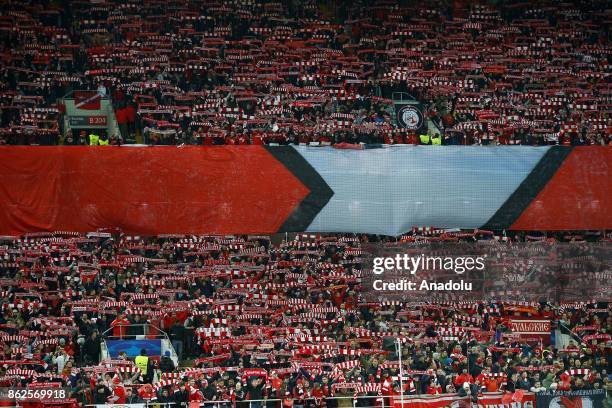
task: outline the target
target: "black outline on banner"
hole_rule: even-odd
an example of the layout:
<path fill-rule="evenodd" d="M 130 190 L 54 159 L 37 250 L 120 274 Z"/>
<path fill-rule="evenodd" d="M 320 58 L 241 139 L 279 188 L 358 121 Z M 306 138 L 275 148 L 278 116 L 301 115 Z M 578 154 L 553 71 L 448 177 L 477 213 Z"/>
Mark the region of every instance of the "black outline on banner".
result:
<path fill-rule="evenodd" d="M 334 193 L 327 183 L 302 155 L 300 155 L 292 146 L 265 146 L 266 150 L 277 160 L 281 163 L 311 191 L 300 203 L 279 228 L 278 232 L 301 232 L 306 231 L 308 227 L 314 219 L 330 200 Z"/>
<path fill-rule="evenodd" d="M 489 220 L 480 228 L 493 230 L 504 229 L 509 229 L 514 224 L 551 179 L 552 179 L 565 160 L 573 151 L 573 147 L 559 146 L 552 146 L 549 149 L 519 186 Z"/>

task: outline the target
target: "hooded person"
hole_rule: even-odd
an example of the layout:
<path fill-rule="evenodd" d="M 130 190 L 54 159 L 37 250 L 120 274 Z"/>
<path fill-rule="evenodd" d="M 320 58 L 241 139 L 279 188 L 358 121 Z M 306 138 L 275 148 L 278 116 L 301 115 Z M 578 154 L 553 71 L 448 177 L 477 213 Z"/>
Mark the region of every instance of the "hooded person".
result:
<path fill-rule="evenodd" d="M 174 362 L 171 358 L 170 356 L 171 354 L 169 350 L 166 350 L 159 363 L 159 367 L 162 372 L 163 373 L 167 373 L 172 372 L 175 370 L 175 366 Z"/>

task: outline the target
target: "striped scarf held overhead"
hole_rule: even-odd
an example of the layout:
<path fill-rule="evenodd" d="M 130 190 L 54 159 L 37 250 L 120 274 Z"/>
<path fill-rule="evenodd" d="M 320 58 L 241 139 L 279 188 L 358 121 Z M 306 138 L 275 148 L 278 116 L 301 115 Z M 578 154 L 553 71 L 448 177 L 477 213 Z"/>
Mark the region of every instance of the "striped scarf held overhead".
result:
<path fill-rule="evenodd" d="M 571 369 L 565 371 L 564 374 L 568 376 L 587 376 L 590 374 L 590 370 L 588 369 Z"/>

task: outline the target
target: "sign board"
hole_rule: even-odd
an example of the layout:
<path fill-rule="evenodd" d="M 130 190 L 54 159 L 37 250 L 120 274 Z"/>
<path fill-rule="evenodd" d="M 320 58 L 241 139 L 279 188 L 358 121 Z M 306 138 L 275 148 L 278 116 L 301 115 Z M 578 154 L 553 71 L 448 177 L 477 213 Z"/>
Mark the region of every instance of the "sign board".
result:
<path fill-rule="evenodd" d="M 545 334 L 549 335 L 551 330 L 551 325 L 550 320 L 542 320 L 514 319 L 510 319 L 509 322 L 512 333 L 523 335 L 541 335 Z"/>
<path fill-rule="evenodd" d="M 139 355 L 142 349 L 146 350 L 149 357 L 162 355 L 161 349 L 162 347 L 160 339 L 144 339 L 140 340 L 128 339 L 123 340 L 107 340 L 106 343 L 109 355 L 113 358 L 118 358 L 120 352 L 124 351 L 131 359 Z"/>
<path fill-rule="evenodd" d="M 107 115 L 92 115 L 90 116 L 69 116 L 70 127 L 89 127 L 94 126 L 107 127 Z"/>

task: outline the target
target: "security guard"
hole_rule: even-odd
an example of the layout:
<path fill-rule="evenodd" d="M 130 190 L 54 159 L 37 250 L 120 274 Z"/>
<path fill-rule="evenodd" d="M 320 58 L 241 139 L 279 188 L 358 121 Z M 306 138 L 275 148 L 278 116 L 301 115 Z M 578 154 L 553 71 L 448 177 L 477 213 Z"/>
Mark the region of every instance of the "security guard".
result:
<path fill-rule="evenodd" d="M 136 366 L 140 369 L 143 378 L 147 378 L 152 377 L 150 372 L 149 371 L 150 367 L 149 366 L 149 358 L 147 355 L 146 349 L 142 348 L 144 349 L 141 349 L 140 355 L 135 358 L 135 362 Z"/>
<path fill-rule="evenodd" d="M 95 133 L 91 133 L 89 136 L 89 145 L 91 146 L 95 146 L 99 145 L 99 136 L 94 134 Z"/>
<path fill-rule="evenodd" d="M 433 136 L 431 140 L 432 140 L 432 145 L 440 145 L 442 144 L 442 140 L 441 135 L 437 134 L 439 135 Z"/>
<path fill-rule="evenodd" d="M 109 144 L 109 140 L 106 135 L 106 134 L 103 133 L 101 137 L 99 138 L 98 142 L 100 146 L 108 146 Z"/>
<path fill-rule="evenodd" d="M 429 134 L 420 134 L 419 137 L 421 144 L 425 145 L 429 145 L 430 143 L 430 138 Z"/>

